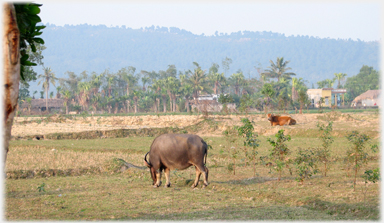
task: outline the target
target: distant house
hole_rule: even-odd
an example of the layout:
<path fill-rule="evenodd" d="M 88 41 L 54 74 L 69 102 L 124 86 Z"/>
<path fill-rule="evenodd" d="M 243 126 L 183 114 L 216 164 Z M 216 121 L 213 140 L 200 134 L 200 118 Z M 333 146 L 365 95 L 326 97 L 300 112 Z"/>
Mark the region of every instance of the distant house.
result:
<path fill-rule="evenodd" d="M 211 94 L 207 95 L 199 95 L 199 96 L 196 101 L 198 102 L 196 104 L 195 100 L 191 100 L 190 102 L 192 110 L 195 109 L 196 109 L 201 112 L 203 111 L 212 112 L 218 112 L 222 111 L 223 106 L 222 104 L 218 102 L 219 94 Z M 231 111 L 235 111 L 236 109 L 236 104 L 234 103 L 228 103 L 227 106 L 228 110 Z"/>
<path fill-rule="evenodd" d="M 312 108 L 313 107 L 319 107 L 319 102 L 321 97 L 324 98 L 324 103 L 323 101 L 322 107 L 330 107 L 337 104 L 337 106 L 344 106 L 344 94 L 346 93 L 346 89 L 321 88 L 323 89 L 308 89 L 307 92 L 308 98 L 310 99 Z"/>
<path fill-rule="evenodd" d="M 351 106 L 355 107 L 358 106 L 379 106 L 380 108 L 381 102 L 381 90 L 368 90 L 355 98 L 352 102 Z"/>
<path fill-rule="evenodd" d="M 32 99 L 30 104 L 26 101 L 21 105 L 20 109 L 24 110 L 28 110 L 30 107 L 30 112 L 33 113 L 38 113 L 46 111 L 46 99 Z M 64 106 L 64 100 L 62 99 L 48 99 L 48 109 L 50 112 L 53 111 L 60 111 Z"/>

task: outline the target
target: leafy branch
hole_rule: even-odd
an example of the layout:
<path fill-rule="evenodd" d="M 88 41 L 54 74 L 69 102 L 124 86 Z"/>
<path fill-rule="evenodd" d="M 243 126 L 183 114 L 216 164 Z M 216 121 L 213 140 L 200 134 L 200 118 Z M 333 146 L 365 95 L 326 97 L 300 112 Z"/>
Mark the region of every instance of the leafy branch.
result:
<path fill-rule="evenodd" d="M 14 3 L 16 13 L 16 17 L 19 30 L 20 34 L 20 43 L 19 45 L 21 58 L 20 59 L 20 73 L 22 80 L 25 80 L 24 75 L 26 65 L 27 66 L 35 66 L 38 64 L 31 62 L 31 61 L 27 52 L 28 44 L 34 53 L 37 51 L 36 44 L 44 44 L 44 40 L 38 36 L 42 35 L 42 31 L 46 26 L 41 25 L 37 25 L 41 20 L 38 15 L 40 12 L 40 8 L 43 4 L 27 3 Z"/>

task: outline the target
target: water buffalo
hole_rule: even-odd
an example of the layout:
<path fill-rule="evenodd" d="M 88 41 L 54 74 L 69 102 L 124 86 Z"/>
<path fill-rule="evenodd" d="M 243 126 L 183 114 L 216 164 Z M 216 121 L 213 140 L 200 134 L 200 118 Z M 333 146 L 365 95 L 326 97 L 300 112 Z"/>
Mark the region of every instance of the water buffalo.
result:
<path fill-rule="evenodd" d="M 286 124 L 290 125 L 294 125 L 296 124 L 296 120 L 291 118 L 292 117 L 284 116 L 277 116 L 272 114 L 268 114 L 268 119 L 270 122 L 272 127 L 273 126 L 279 125 L 282 126 Z"/>
<path fill-rule="evenodd" d="M 197 186 L 199 181 L 200 175 L 203 174 L 204 180 L 203 188 L 208 185 L 208 169 L 205 165 L 207 156 L 207 145 L 202 138 L 196 135 L 188 134 L 163 134 L 154 139 L 149 152 L 145 155 L 144 160 L 145 165 L 149 168 L 153 182 L 154 187 L 159 187 L 161 184 L 161 173 L 164 169 L 166 180 L 166 187 L 170 187 L 170 170 L 175 169 L 182 170 L 194 165 L 196 169 L 196 177 L 192 187 L 193 188 Z M 149 153 L 149 158 L 147 161 L 147 156 Z"/>

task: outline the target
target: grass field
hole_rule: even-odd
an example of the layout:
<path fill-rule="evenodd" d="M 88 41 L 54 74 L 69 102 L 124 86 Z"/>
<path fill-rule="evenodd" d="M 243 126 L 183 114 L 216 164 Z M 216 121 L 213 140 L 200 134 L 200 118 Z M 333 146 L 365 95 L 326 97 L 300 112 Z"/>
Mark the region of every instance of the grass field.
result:
<path fill-rule="evenodd" d="M 353 172 L 351 166 L 345 162 L 346 152 L 350 145 L 346 138 L 336 134 L 335 140 L 331 147 L 331 157 L 326 178 L 320 172 L 305 181 L 302 185 L 295 180 L 296 172 L 292 164 L 292 176 L 287 168 L 284 168 L 281 181 L 277 181 L 277 173 L 266 166 L 258 159 L 256 166 L 256 175 L 254 175 L 252 163 L 245 165 L 246 161 L 243 151 L 239 148 L 239 157 L 236 158 L 235 175 L 230 167 L 233 160 L 225 147 L 228 143 L 223 136 L 201 136 L 213 147 L 208 152 L 207 166 L 209 170 L 209 186 L 202 190 L 202 180 L 195 190 L 190 187 L 195 176 L 194 168 L 171 171 L 171 188 L 163 187 L 165 180 L 162 176 L 163 186 L 153 189 L 149 171 L 133 168 L 121 171 L 118 163 L 114 162 L 114 158 L 119 158 L 138 166 L 143 166 L 143 158 L 154 137 L 107 138 L 99 139 L 67 140 L 14 140 L 10 142 L 10 150 L 7 161 L 7 179 L 5 183 L 5 219 L 10 220 L 379 220 L 380 216 L 379 206 L 380 184 L 376 183 L 365 184 L 361 176 L 365 170 L 374 169 L 380 166 L 379 160 L 380 152 L 375 153 L 369 149 L 369 145 L 379 143 L 380 139 L 374 137 L 367 145 L 368 163 L 360 168 L 355 192 L 353 188 Z M 316 135 L 303 137 L 296 133 L 287 144 L 291 152 L 288 157 L 294 158 L 299 148 L 320 147 L 321 141 Z M 266 140 L 275 136 L 259 135 L 260 143 L 258 157 L 268 155 L 270 146 Z M 347 128 L 358 131 L 358 127 L 349 127 L 340 122 L 333 131 L 343 131 Z M 67 171 L 65 176 L 52 176 L 56 170 Z M 320 171 L 323 164 L 318 163 Z"/>

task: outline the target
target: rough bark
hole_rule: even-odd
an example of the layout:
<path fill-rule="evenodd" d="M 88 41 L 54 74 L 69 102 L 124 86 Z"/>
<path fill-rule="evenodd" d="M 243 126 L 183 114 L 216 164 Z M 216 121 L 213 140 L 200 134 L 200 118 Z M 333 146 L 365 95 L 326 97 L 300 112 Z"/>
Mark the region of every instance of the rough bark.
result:
<path fill-rule="evenodd" d="M 13 120 L 15 115 L 18 98 L 19 91 L 20 71 L 20 60 L 19 39 L 20 35 L 16 20 L 16 13 L 14 7 L 12 3 L 3 3 L 3 52 L 4 92 L 3 96 L 4 100 L 3 104 L 4 108 L 4 125 L 3 127 L 4 131 L 3 135 L 4 143 L 3 141 L 4 149 L 4 172 L 5 170 L 5 162 L 7 157 L 9 142 L 11 135 L 11 131 Z"/>

